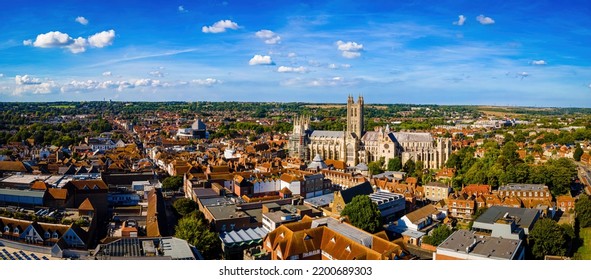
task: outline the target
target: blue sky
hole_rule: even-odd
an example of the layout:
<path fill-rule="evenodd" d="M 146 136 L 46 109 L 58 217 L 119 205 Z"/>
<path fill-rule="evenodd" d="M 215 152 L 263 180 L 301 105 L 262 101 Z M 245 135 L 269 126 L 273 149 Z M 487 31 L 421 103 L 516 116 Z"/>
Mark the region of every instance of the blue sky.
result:
<path fill-rule="evenodd" d="M 291 101 L 343 103 L 349 94 L 363 94 L 367 103 L 471 104 L 580 107 L 591 107 L 591 5 L 586 1 L 568 1 L 566 5 L 556 1 L 464 1 L 452 0 L 430 1 L 231 1 L 58 1 L 8 1 L 0 0 L 0 100 L 5 101 L 67 101 L 90 100 L 159 101 L 170 100 L 193 101 Z"/>

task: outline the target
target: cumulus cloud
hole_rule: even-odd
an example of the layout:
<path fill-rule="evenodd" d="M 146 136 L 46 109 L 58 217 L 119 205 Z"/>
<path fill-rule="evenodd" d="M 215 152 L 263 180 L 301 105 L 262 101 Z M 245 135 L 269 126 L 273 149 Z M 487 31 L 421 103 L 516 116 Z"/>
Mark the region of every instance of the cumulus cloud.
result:
<path fill-rule="evenodd" d="M 214 78 L 207 78 L 205 79 L 195 79 L 191 81 L 191 83 L 197 85 L 201 86 L 205 86 L 210 87 L 216 84 L 220 84 L 223 83 L 222 81 Z"/>
<path fill-rule="evenodd" d="M 533 65 L 546 65 L 547 63 L 546 61 L 542 60 L 534 60 L 530 63 Z"/>
<path fill-rule="evenodd" d="M 24 76 L 18 75 L 16 75 L 15 78 L 15 83 L 18 85 L 35 85 L 40 84 L 42 83 L 41 79 L 32 77 L 28 75 L 22 75 Z"/>
<path fill-rule="evenodd" d="M 221 20 L 211 25 L 213 26 L 203 26 L 202 28 L 202 32 L 205 33 L 221 33 L 226 31 L 226 29 L 230 29 L 235 30 L 239 28 L 238 24 L 232 21 L 228 20 Z"/>
<path fill-rule="evenodd" d="M 282 73 L 307 73 L 308 71 L 308 69 L 302 66 L 297 67 L 279 66 L 277 70 L 277 72 Z"/>
<path fill-rule="evenodd" d="M 148 73 L 152 76 L 159 77 L 164 77 L 164 73 L 160 71 L 156 70 L 157 71 L 152 71 Z"/>
<path fill-rule="evenodd" d="M 106 71 L 102 73 L 102 76 L 112 76 L 112 72 L 110 71 Z"/>
<path fill-rule="evenodd" d="M 97 33 L 87 38 L 79 37 L 75 39 L 69 36 L 68 34 L 57 31 L 51 31 L 44 34 L 39 34 L 34 41 L 30 40 L 24 40 L 22 45 L 28 46 L 32 46 L 40 48 L 65 48 L 75 54 L 85 52 L 88 47 L 101 48 L 112 45 L 115 35 L 115 30 L 110 30 Z"/>
<path fill-rule="evenodd" d="M 281 38 L 277 34 L 270 30 L 261 30 L 255 33 L 255 35 L 259 38 L 263 39 L 266 44 L 276 44 L 280 43 Z"/>
<path fill-rule="evenodd" d="M 75 20 L 77 22 L 83 25 L 87 25 L 89 22 L 86 18 L 82 16 L 78 16 Z"/>
<path fill-rule="evenodd" d="M 67 48 L 74 54 L 84 52 L 86 51 L 87 44 L 87 40 L 84 38 L 80 37 L 72 41 L 74 42 L 66 47 Z"/>
<path fill-rule="evenodd" d="M 88 44 L 93 47 L 98 48 L 103 48 L 103 47 L 112 45 L 113 41 L 115 37 L 115 31 L 111 29 L 111 30 L 107 31 L 103 31 L 95 34 L 89 37 L 88 40 Z"/>
<path fill-rule="evenodd" d="M 453 24 L 456 25 L 461 26 L 465 23 L 466 19 L 467 18 L 463 15 L 459 15 L 458 17 L 458 21 L 454 21 Z"/>
<path fill-rule="evenodd" d="M 478 22 L 484 25 L 494 24 L 495 22 L 492 18 L 488 17 L 485 16 L 481 14 L 482 15 L 477 16 L 476 19 Z"/>
<path fill-rule="evenodd" d="M 348 58 L 355 58 L 361 56 L 361 51 L 363 51 L 363 45 L 352 41 L 346 42 L 340 40 L 336 42 L 338 50 L 342 52 L 342 56 Z"/>
<path fill-rule="evenodd" d="M 15 82 L 16 86 L 13 92 L 13 95 L 22 95 L 23 93 L 40 94 L 48 94 L 57 92 L 58 86 L 54 81 L 50 80 L 44 80 L 37 78 L 32 77 L 28 75 L 15 75 Z"/>
<path fill-rule="evenodd" d="M 249 65 L 273 65 L 275 64 L 272 60 L 270 56 L 256 55 L 254 55 L 249 61 Z"/>
<path fill-rule="evenodd" d="M 182 13 L 188 12 L 187 8 L 186 10 L 182 5 L 180 6 L 178 6 L 178 11 Z"/>
<path fill-rule="evenodd" d="M 72 38 L 68 34 L 57 31 L 52 31 L 47 33 L 38 35 L 33 43 L 33 46 L 41 48 L 64 47 L 72 43 Z"/>

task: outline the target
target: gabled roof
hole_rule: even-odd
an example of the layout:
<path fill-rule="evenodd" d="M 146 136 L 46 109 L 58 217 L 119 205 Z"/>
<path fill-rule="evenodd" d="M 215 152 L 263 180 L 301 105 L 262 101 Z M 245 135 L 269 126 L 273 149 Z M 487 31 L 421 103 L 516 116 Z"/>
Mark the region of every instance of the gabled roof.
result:
<path fill-rule="evenodd" d="M 35 181 L 31 187 L 31 190 L 41 190 L 43 191 L 47 189 L 47 185 L 42 181 Z"/>
<path fill-rule="evenodd" d="M 409 220 L 411 223 L 415 224 L 422 219 L 426 218 L 434 214 L 438 211 L 434 205 L 429 204 L 421 208 L 410 213 L 406 214 L 406 216 Z"/>
<path fill-rule="evenodd" d="M 358 185 L 348 188 L 345 190 L 340 191 L 340 194 L 346 204 L 352 201 L 352 200 L 355 196 L 362 195 L 368 195 L 372 193 L 373 193 L 373 189 L 370 183 L 366 181 Z"/>
<path fill-rule="evenodd" d="M 68 184 L 79 190 L 84 190 L 86 186 L 86 189 L 94 189 L 107 190 L 108 188 L 104 181 L 102 180 L 73 180 L 67 183 Z"/>
<path fill-rule="evenodd" d="M 91 202 L 90 202 L 89 198 L 86 198 L 80 205 L 78 208 L 78 210 L 89 211 L 94 211 L 95 209 Z"/>
<path fill-rule="evenodd" d="M 4 171 L 23 172 L 27 172 L 27 169 L 23 162 L 19 161 L 0 161 L 0 171 Z"/>
<path fill-rule="evenodd" d="M 47 191 L 51 198 L 55 200 L 63 200 L 67 199 L 68 192 L 67 189 L 61 188 L 62 189 L 56 188 L 48 188 Z"/>

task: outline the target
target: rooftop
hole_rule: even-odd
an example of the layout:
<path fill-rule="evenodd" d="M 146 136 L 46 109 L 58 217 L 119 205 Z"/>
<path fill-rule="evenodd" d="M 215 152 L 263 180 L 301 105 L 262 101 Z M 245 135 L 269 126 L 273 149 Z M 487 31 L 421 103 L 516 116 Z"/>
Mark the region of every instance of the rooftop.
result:
<path fill-rule="evenodd" d="M 476 235 L 475 233 L 465 230 L 458 230 L 448 237 L 442 244 L 437 247 L 438 250 L 445 250 L 455 252 L 461 252 L 467 254 L 475 255 L 486 258 L 508 260 L 512 259 L 517 251 L 521 246 L 521 240 L 515 240 L 484 236 Z"/>
<path fill-rule="evenodd" d="M 353 240 L 358 243 L 368 248 L 372 248 L 373 235 L 346 223 L 343 223 L 331 217 L 323 217 L 312 221 L 312 228 L 322 226 L 326 226 L 330 229 Z"/>

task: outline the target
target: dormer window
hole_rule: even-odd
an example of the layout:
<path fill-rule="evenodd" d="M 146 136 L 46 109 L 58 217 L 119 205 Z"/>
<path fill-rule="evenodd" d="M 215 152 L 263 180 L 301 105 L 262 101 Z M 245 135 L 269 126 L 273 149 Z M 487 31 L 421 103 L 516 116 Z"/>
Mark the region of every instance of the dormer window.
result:
<path fill-rule="evenodd" d="M 20 232 L 20 231 L 16 226 L 13 231 L 14 234 L 19 234 Z"/>
<path fill-rule="evenodd" d="M 57 232 L 53 232 L 52 237 L 53 238 L 58 238 L 58 233 Z"/>
<path fill-rule="evenodd" d="M 9 226 L 5 226 L 4 228 L 4 232 L 9 232 L 10 229 Z"/>
<path fill-rule="evenodd" d="M 93 189 L 96 190 L 98 190 L 100 188 L 96 185 L 94 185 Z"/>
<path fill-rule="evenodd" d="M 336 243 L 336 241 L 335 237 L 332 237 L 330 240 L 331 243 Z"/>
<path fill-rule="evenodd" d="M 50 238 L 50 232 L 48 231 L 47 230 L 44 234 L 44 238 L 46 239 Z"/>
<path fill-rule="evenodd" d="M 351 252 L 351 248 L 349 244 L 345 249 L 346 251 L 350 253 Z"/>
<path fill-rule="evenodd" d="M 85 185 L 83 189 L 85 190 L 89 190 L 90 188 L 89 187 Z"/>

